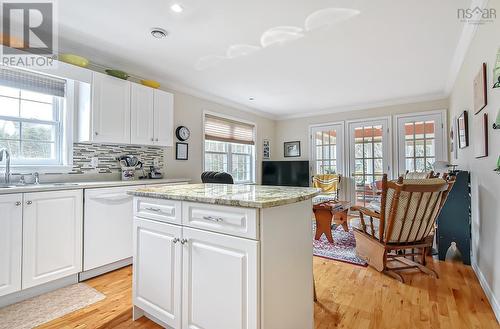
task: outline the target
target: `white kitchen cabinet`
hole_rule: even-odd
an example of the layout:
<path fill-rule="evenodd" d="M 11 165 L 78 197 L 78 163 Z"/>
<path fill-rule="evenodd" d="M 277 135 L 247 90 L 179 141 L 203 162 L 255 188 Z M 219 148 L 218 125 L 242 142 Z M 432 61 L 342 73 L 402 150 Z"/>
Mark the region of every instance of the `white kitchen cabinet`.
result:
<path fill-rule="evenodd" d="M 127 191 L 133 189 L 130 187 L 115 187 L 111 188 L 106 188 L 86 189 L 85 194 L 84 217 L 83 270 L 87 271 L 131 257 L 133 253 L 132 246 L 133 206 L 132 196 L 128 195 Z"/>
<path fill-rule="evenodd" d="M 96 142 L 113 143 L 130 143 L 131 111 L 130 103 L 131 83 L 128 81 L 120 79 L 107 75 L 96 72 L 93 73 L 92 94 L 92 106 L 90 110 L 92 126 L 91 131 L 90 141 Z M 80 120 L 84 120 L 80 116 Z"/>
<path fill-rule="evenodd" d="M 0 284 L 0 296 L 2 296 L 21 290 L 21 274 L 22 240 L 22 194 L 12 194 L 10 195 L 0 195 Z"/>
<path fill-rule="evenodd" d="M 135 307 L 139 307 L 167 325 L 174 328 L 180 328 L 181 324 L 181 270 L 182 262 L 180 237 L 183 229 L 179 226 L 144 219 L 134 218 L 134 236 L 133 299 Z M 162 257 L 157 257 L 160 251 Z"/>
<path fill-rule="evenodd" d="M 82 270 L 82 255 L 83 195 L 82 190 L 67 190 L 59 191 L 24 193 L 23 218 L 23 235 L 22 288 L 25 289 L 77 273 Z"/>
<path fill-rule="evenodd" d="M 154 145 L 165 146 L 173 146 L 174 112 L 174 98 L 173 94 L 164 91 L 158 90 L 154 90 Z"/>
<path fill-rule="evenodd" d="M 183 234 L 183 294 L 182 317 L 183 329 L 208 328 L 226 329 L 245 328 L 258 328 L 258 241 L 240 238 L 183 227 Z"/>
<path fill-rule="evenodd" d="M 153 145 L 155 140 L 154 126 L 155 122 L 154 103 L 155 105 L 154 89 L 149 87 L 133 83 L 131 85 L 131 144 L 140 144 Z"/>

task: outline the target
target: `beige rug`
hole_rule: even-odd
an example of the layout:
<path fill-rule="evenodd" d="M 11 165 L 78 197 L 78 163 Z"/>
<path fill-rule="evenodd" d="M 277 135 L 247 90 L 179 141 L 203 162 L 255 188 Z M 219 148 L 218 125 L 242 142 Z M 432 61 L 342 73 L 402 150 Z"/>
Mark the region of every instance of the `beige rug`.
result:
<path fill-rule="evenodd" d="M 0 329 L 29 329 L 63 316 L 69 313 L 97 302 L 105 298 L 103 294 L 83 283 L 79 283 L 56 290 L 0 309 Z"/>

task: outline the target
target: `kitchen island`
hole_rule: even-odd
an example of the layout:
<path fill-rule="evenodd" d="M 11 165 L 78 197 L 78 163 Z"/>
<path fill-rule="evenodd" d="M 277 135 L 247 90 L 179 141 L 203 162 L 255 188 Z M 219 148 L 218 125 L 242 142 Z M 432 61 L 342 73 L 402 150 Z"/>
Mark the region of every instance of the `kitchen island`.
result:
<path fill-rule="evenodd" d="M 192 184 L 160 187 L 148 187 L 129 192 L 134 196 L 134 251 L 133 288 L 134 320 L 144 315 L 166 328 L 189 329 L 313 329 L 312 226 L 312 198 L 319 193 L 319 189 L 292 187 L 211 184 Z"/>

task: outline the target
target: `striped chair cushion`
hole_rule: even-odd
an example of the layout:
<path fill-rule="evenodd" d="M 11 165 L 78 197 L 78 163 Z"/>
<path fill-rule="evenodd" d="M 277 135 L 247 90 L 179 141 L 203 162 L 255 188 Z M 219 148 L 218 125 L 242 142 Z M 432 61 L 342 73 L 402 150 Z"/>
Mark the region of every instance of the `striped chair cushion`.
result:
<path fill-rule="evenodd" d="M 413 192 L 413 193 L 402 191 L 400 195 L 393 226 L 391 236 L 387 239 L 389 243 L 406 242 L 413 242 L 422 240 L 433 233 L 432 228 L 436 214 L 439 209 L 439 204 L 442 192 L 429 192 L 421 193 Z M 443 179 L 437 178 L 431 179 L 407 179 L 403 180 L 403 184 L 421 185 L 432 184 L 441 184 L 446 183 Z M 389 221 L 395 190 L 390 188 L 387 191 L 385 215 L 386 223 Z M 385 224 L 384 237 L 388 236 L 389 225 Z"/>

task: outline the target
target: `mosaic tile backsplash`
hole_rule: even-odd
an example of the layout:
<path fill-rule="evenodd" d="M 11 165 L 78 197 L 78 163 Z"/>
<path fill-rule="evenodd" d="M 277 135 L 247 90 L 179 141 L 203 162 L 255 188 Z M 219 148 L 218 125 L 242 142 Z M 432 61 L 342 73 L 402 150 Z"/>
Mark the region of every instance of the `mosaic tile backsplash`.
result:
<path fill-rule="evenodd" d="M 144 168 L 149 172 L 149 167 L 153 165 L 156 158 L 159 168 L 165 168 L 165 149 L 161 147 L 129 145 L 101 144 L 74 143 L 73 148 L 73 169 L 69 174 L 102 174 L 121 173 L 121 168 L 117 158 L 122 155 L 135 155 L 144 164 Z M 100 160 L 96 169 L 91 166 L 91 158 L 96 157 Z"/>

